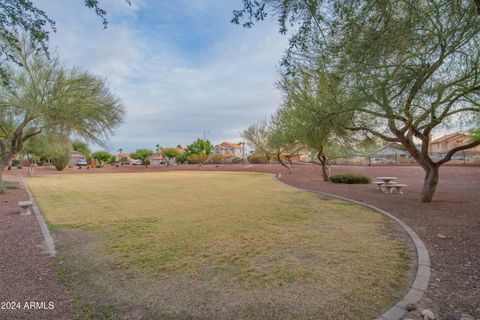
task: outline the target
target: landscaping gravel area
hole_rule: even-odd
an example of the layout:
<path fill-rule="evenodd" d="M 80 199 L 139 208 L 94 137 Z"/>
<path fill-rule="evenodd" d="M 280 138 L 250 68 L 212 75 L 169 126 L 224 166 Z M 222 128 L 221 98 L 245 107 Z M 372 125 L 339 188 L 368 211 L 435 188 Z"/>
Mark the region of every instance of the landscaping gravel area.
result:
<path fill-rule="evenodd" d="M 10 189 L 5 193 L 0 195 L 0 319 L 10 320 L 15 319 L 72 319 L 74 310 L 71 302 L 65 291 L 63 284 L 58 281 L 53 268 L 54 259 L 48 255 L 44 247 L 44 241 L 38 223 L 34 214 L 23 216 L 19 215 L 20 209 L 17 204 L 20 201 L 30 199 L 27 193 L 22 187 L 18 189 Z M 17 180 L 16 176 L 7 176 L 7 180 Z"/>
<path fill-rule="evenodd" d="M 282 172 L 282 181 L 295 186 L 339 195 L 371 204 L 392 213 L 414 229 L 427 246 L 431 257 L 432 275 L 430 284 L 422 305 L 433 310 L 437 314 L 439 319 L 459 319 L 461 314 L 466 313 L 480 319 L 480 167 L 456 166 L 443 166 L 440 171 L 440 181 L 433 202 L 426 204 L 420 203 L 419 197 L 424 175 L 423 170 L 417 166 L 374 166 L 370 167 L 342 166 L 332 166 L 332 173 L 347 172 L 354 172 L 367 175 L 373 178 L 380 176 L 396 176 L 400 182 L 408 185 L 404 194 L 383 194 L 373 185 L 340 185 L 323 182 L 319 166 L 313 165 L 298 165 L 291 176 L 279 165 L 181 165 L 167 167 L 109 167 L 101 169 L 68 169 L 61 174 L 96 172 L 135 172 L 177 170 L 200 170 L 251 171 L 275 173 Z M 53 298 L 58 299 L 61 308 L 62 294 L 60 289 L 49 268 L 51 259 L 39 253 L 40 232 L 33 216 L 12 218 L 16 205 L 4 205 L 3 200 L 16 202 L 24 190 L 15 190 L 7 195 L 1 195 L 2 205 L 0 212 L 2 233 L 0 246 L 3 257 L 8 257 L 0 262 L 1 285 L 7 287 L 6 292 L 2 287 L 0 291 L 1 295 L 25 292 L 27 295 L 35 289 L 31 282 L 25 281 L 24 277 L 44 273 L 51 284 L 51 291 L 45 281 L 36 281 L 39 292 L 49 292 Z M 54 174 L 59 173 L 51 168 L 38 168 L 35 174 Z M 15 290 L 15 273 L 20 290 Z M 33 255 L 28 264 L 23 263 L 29 255 Z M 20 242 L 32 244 L 19 246 Z M 24 173 L 24 170 L 18 170 L 16 174 Z M 23 281 L 27 284 L 23 287 L 19 281 Z"/>

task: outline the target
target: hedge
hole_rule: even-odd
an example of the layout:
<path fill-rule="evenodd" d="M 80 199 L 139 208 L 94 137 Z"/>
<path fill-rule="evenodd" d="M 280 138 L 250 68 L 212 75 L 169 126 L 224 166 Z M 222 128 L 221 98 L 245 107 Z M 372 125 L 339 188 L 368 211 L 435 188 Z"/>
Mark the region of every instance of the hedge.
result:
<path fill-rule="evenodd" d="M 329 180 L 334 183 L 357 184 L 367 184 L 371 183 L 371 179 L 370 177 L 357 174 L 353 173 L 341 173 L 334 175 L 330 176 Z"/>

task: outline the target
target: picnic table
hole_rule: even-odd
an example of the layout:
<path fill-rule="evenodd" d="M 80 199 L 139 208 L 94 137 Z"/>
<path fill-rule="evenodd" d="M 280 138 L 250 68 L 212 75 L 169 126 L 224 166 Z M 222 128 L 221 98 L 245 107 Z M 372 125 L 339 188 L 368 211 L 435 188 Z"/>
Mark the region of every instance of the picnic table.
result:
<path fill-rule="evenodd" d="M 377 189 L 380 190 L 385 193 L 398 193 L 402 194 L 402 188 L 407 187 L 407 185 L 396 182 L 397 178 L 398 177 L 379 177 L 375 178 L 382 181 L 376 181 L 373 183 L 377 185 Z"/>
<path fill-rule="evenodd" d="M 389 181 L 397 180 L 397 177 L 378 177 L 375 179 L 381 180 L 385 183 L 383 184 L 388 184 L 391 182 Z"/>

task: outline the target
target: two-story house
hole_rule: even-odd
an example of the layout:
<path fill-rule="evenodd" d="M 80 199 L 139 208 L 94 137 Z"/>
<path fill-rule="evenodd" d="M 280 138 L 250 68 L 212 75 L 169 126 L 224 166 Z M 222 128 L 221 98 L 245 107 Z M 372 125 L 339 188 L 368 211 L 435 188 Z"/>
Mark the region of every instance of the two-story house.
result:
<path fill-rule="evenodd" d="M 243 159 L 245 156 L 245 149 L 244 144 L 240 144 L 227 142 L 222 142 L 222 143 L 215 146 L 213 152 L 214 150 L 214 153 L 223 155 L 225 161 L 230 161 L 234 159 Z"/>
<path fill-rule="evenodd" d="M 471 137 L 467 135 L 463 134 L 456 132 L 458 133 L 453 133 L 442 136 L 435 139 L 430 142 L 429 148 L 429 152 L 433 154 L 441 154 L 446 153 L 453 148 L 459 146 L 467 144 L 471 141 Z M 480 146 L 469 149 L 468 148 L 468 152 L 480 152 Z"/>

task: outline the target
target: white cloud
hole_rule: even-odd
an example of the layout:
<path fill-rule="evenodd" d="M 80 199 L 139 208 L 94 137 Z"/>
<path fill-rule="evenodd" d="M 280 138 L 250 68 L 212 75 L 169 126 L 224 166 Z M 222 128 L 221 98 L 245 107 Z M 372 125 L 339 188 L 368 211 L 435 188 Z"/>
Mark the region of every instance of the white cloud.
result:
<path fill-rule="evenodd" d="M 172 6 L 170 1 L 162 2 L 158 18 L 160 26 L 154 24 L 144 25 L 144 10 L 158 10 L 159 2 L 133 1 L 134 7 L 129 7 L 120 0 L 106 0 L 101 2 L 109 13 L 109 27 L 103 31 L 100 19 L 90 10 L 83 8 L 83 1 L 73 1 L 61 8 L 54 7 L 50 1 L 44 0 L 38 2 L 57 23 L 58 32 L 51 36 L 53 46 L 57 47 L 61 57 L 68 65 L 76 65 L 108 78 L 115 92 L 122 98 L 127 110 L 127 118 L 110 142 L 112 148 L 133 149 L 143 147 L 152 147 L 158 143 L 165 146 L 184 145 L 201 136 L 204 131 L 210 131 L 209 137 L 216 143 L 226 140 L 238 140 L 240 131 L 251 123 L 268 117 L 280 103 L 280 96 L 273 86 L 277 76 L 276 67 L 287 42 L 285 37 L 278 35 L 275 24 L 261 24 L 249 31 L 226 23 L 217 25 L 217 18 L 208 16 L 218 11 L 225 15 L 225 21 L 230 20 L 231 9 L 213 0 L 178 1 Z M 176 25 L 175 15 L 180 11 L 184 20 L 193 24 L 182 30 L 183 25 Z M 200 42 L 189 49 L 188 29 L 199 34 L 192 40 Z M 205 35 L 201 35 L 202 27 L 206 30 Z"/>

